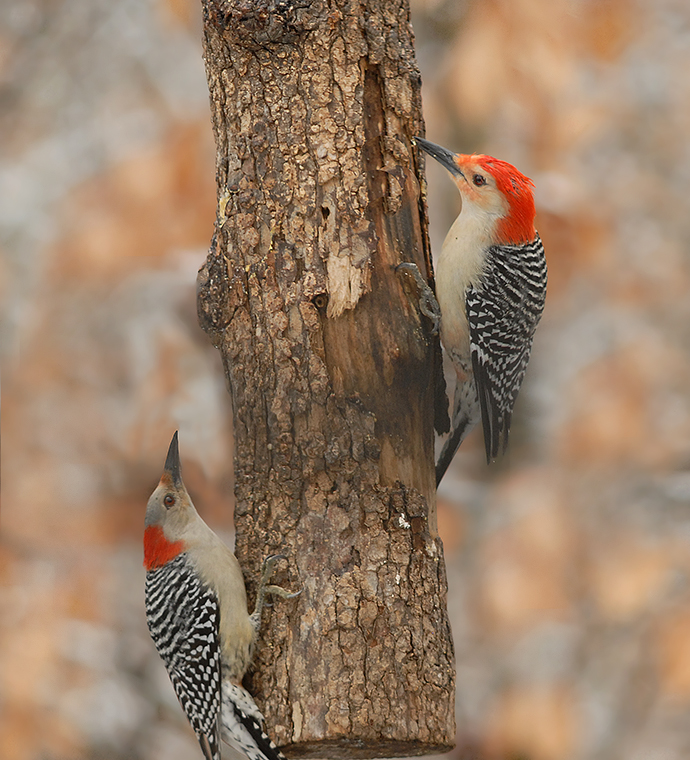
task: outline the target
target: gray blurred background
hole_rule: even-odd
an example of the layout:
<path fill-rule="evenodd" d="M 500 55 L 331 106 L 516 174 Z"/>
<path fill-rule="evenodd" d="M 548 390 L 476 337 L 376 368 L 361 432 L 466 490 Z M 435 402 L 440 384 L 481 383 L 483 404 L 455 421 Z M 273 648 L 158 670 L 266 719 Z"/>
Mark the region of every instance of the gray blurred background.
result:
<path fill-rule="evenodd" d="M 503 463 L 487 469 L 479 435 L 473 434 L 460 451 L 439 492 L 439 524 L 445 546 L 458 673 L 458 760 L 688 760 L 690 748 L 690 4 L 678 0 L 411 0 L 429 139 L 460 152 L 488 152 L 516 164 L 537 183 L 538 220 L 551 272 L 547 305 L 516 414 L 510 452 Z M 195 322 L 195 276 L 209 244 L 215 211 L 214 154 L 200 44 L 200 8 L 195 0 L 5 0 L 0 7 L 0 356 L 2 360 L 2 542 L 0 546 L 0 757 L 4 760 L 184 760 L 201 756 L 152 645 L 144 623 L 141 536 L 144 504 L 159 477 L 171 431 L 179 426 L 186 482 L 207 522 L 232 541 L 231 415 L 219 357 Z M 460 202 L 441 167 L 428 163 L 432 244 L 437 253 Z"/>

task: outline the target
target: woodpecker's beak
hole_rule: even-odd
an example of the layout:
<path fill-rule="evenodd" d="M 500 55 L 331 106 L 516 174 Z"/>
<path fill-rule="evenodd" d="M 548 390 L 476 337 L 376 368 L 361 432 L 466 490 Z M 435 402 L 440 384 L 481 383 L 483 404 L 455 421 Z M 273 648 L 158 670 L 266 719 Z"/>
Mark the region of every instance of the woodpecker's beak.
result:
<path fill-rule="evenodd" d="M 178 430 L 174 434 L 170 444 L 164 468 L 164 472 L 169 475 L 175 487 L 180 487 L 182 483 L 180 465 L 178 441 Z"/>
<path fill-rule="evenodd" d="M 424 139 L 419 137 L 414 137 L 415 141 L 422 149 L 425 152 L 434 158 L 450 172 L 453 176 L 460 176 L 465 179 L 464 175 L 455 162 L 456 154 L 449 150 Z"/>

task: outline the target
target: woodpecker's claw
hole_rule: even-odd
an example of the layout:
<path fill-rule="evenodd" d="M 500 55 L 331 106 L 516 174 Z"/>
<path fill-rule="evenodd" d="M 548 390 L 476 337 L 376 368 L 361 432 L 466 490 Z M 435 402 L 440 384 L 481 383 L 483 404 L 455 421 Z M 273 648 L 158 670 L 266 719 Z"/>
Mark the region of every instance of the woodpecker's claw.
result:
<path fill-rule="evenodd" d="M 254 611 L 250 616 L 252 624 L 257 632 L 260 626 L 263 607 L 266 606 L 265 597 L 267 593 L 285 599 L 289 599 L 294 598 L 301 593 L 301 589 L 296 592 L 290 592 L 278 586 L 268 584 L 275 565 L 280 559 L 288 559 L 283 555 L 271 555 L 264 560 L 262 567 L 262 573 Z"/>
<path fill-rule="evenodd" d="M 283 555 L 276 554 L 278 555 L 271 555 L 265 558 L 262 565 L 262 582 L 266 582 L 272 573 L 273 568 L 277 562 L 282 559 L 286 559 L 287 558 Z"/>
<path fill-rule="evenodd" d="M 265 592 L 268 594 L 274 595 L 284 599 L 290 599 L 294 598 L 298 596 L 302 593 L 302 589 L 295 592 L 290 592 L 283 588 L 278 586 L 273 585 L 269 585 L 265 587 Z"/>
<path fill-rule="evenodd" d="M 404 272 L 410 274 L 415 281 L 420 292 L 419 307 L 421 312 L 433 322 L 432 335 L 437 335 L 440 328 L 441 314 L 438 302 L 432 289 L 424 279 L 421 274 L 416 264 L 409 262 L 403 262 L 396 267 L 396 272 Z"/>

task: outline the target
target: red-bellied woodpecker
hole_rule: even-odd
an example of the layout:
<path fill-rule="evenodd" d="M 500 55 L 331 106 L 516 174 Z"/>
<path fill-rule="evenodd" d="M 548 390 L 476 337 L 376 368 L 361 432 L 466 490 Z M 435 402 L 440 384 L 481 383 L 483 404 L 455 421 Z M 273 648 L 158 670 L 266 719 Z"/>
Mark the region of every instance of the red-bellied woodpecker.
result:
<path fill-rule="evenodd" d="M 414 275 L 422 291 L 421 310 L 433 319 L 437 331 L 440 319 L 441 342 L 452 360 L 457 376 L 451 431 L 436 465 L 437 486 L 463 439 L 481 418 L 483 429 L 487 462 L 492 461 L 507 444 L 513 408 L 529 361 L 534 333 L 543 311 L 546 293 L 547 269 L 541 240 L 534 227 L 535 208 L 531 180 L 507 162 L 489 156 L 457 154 L 421 138 L 415 138 L 418 145 L 449 171 L 461 195 L 462 207 L 443 244 L 436 268 L 436 299 L 414 264 L 404 263 L 398 267 Z"/>
<path fill-rule="evenodd" d="M 148 627 L 157 650 L 165 665 L 180 703 L 197 737 L 206 760 L 220 760 L 219 737 L 254 760 L 277 760 L 284 757 L 265 733 L 263 717 L 251 696 L 240 684 L 249 665 L 261 620 L 261 613 L 266 592 L 286 598 L 297 596 L 267 583 L 278 555 L 265 560 L 254 613 L 249 614 L 242 572 L 235 556 L 198 515 L 181 478 L 177 431 L 170 444 L 162 479 L 147 503 L 144 540 L 144 565 L 146 569 L 145 601 Z"/>

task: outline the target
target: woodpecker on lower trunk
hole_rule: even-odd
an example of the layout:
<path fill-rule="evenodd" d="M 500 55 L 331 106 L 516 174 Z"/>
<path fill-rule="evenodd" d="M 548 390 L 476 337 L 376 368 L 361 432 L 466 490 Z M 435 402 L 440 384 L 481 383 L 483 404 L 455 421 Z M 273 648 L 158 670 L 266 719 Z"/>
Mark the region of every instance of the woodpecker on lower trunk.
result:
<path fill-rule="evenodd" d="M 220 737 L 253 760 L 285 760 L 265 732 L 263 718 L 252 698 L 241 686 L 241 681 L 249 665 L 260 625 L 262 608 L 267 592 L 289 599 L 297 595 L 267 583 L 279 555 L 265 560 L 254 613 L 249 614 L 243 576 L 236 557 L 198 515 L 181 478 L 177 431 L 170 444 L 162 479 L 147 503 L 144 534 L 145 600 L 148 627 L 157 650 L 165 665 L 178 698 L 197 737 L 206 760 L 220 760 Z"/>
<path fill-rule="evenodd" d="M 535 210 L 532 181 L 507 162 L 489 156 L 457 154 L 421 138 L 415 138 L 416 143 L 449 171 L 461 195 L 462 209 L 446 236 L 436 267 L 436 299 L 414 264 L 405 263 L 398 267 L 413 274 L 422 290 L 422 311 L 440 327 L 441 342 L 452 361 L 457 375 L 451 429 L 436 466 L 436 480 L 438 485 L 458 448 L 471 429 L 482 420 L 487 464 L 506 449 L 514 404 L 525 375 L 536 328 L 543 311 L 546 293 L 547 269 L 542 242 L 534 227 Z"/>

